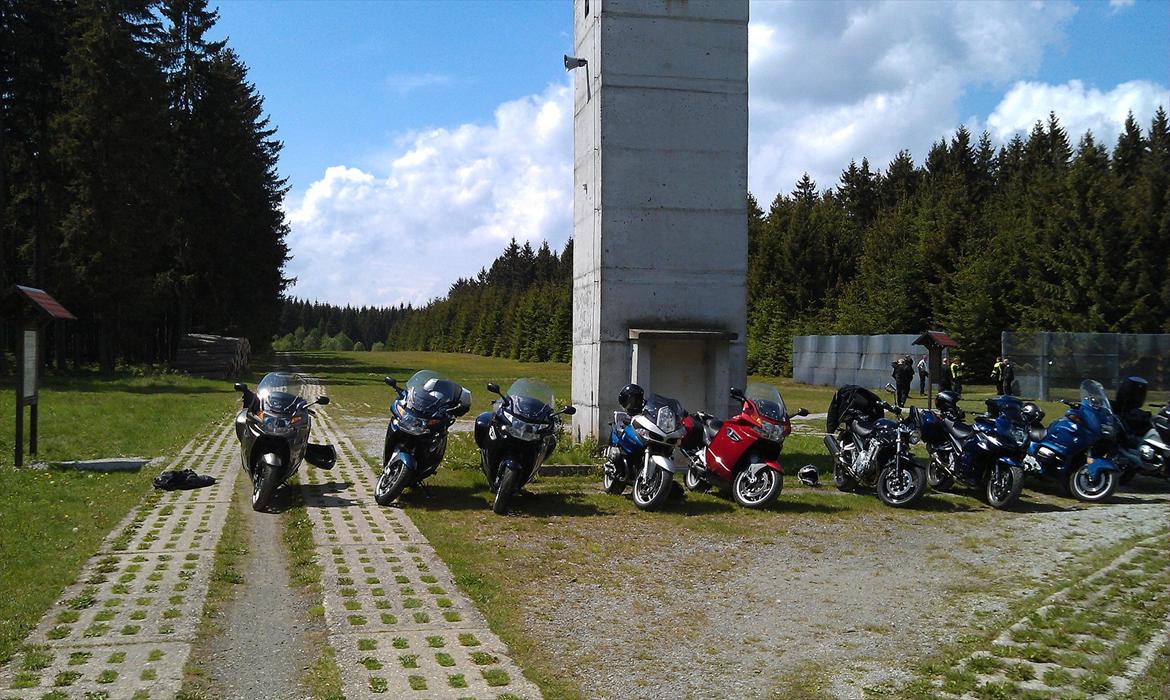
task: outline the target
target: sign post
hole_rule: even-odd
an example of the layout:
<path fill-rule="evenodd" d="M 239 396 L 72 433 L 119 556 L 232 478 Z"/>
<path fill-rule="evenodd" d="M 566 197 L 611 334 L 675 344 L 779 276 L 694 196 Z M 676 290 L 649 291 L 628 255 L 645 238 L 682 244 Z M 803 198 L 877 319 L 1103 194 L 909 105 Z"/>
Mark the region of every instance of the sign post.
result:
<path fill-rule="evenodd" d="M 14 464 L 18 467 L 23 466 L 24 432 L 24 407 L 29 406 L 29 456 L 36 456 L 38 448 L 38 435 L 39 375 L 42 355 L 41 328 L 46 320 L 77 320 L 74 316 L 43 290 L 15 285 L 13 293 L 4 305 L 5 315 L 18 321 L 22 328 L 17 345 L 16 423 L 15 432 Z"/>

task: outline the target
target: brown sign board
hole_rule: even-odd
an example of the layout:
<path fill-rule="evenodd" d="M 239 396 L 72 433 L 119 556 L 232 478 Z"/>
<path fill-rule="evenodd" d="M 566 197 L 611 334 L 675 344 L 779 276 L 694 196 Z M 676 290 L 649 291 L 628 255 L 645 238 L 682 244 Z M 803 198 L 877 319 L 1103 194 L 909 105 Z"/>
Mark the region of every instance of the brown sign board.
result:
<path fill-rule="evenodd" d="M 42 290 L 15 284 L 15 289 L 18 295 L 22 297 L 36 310 L 49 319 L 60 320 L 76 320 L 75 316 L 66 309 L 50 295 Z"/>

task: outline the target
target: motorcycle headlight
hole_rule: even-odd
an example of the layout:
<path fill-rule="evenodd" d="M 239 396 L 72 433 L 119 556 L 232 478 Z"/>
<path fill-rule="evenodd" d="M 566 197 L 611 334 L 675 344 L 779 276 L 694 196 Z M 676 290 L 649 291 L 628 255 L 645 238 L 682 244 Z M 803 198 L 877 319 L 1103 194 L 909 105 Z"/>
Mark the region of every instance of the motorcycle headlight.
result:
<path fill-rule="evenodd" d="M 657 412 L 656 423 L 657 427 L 664 433 L 668 434 L 674 432 L 677 428 L 677 418 L 675 414 L 669 407 L 664 406 Z"/>
<path fill-rule="evenodd" d="M 1018 445 L 1024 445 L 1027 440 L 1028 431 L 1023 428 L 1013 428 L 1010 432 L 1012 440 Z"/>
<path fill-rule="evenodd" d="M 503 413 L 506 420 L 505 427 L 505 432 L 518 439 L 529 441 L 533 441 L 540 438 L 540 431 L 541 425 L 521 420 L 516 417 L 513 414 Z"/>
<path fill-rule="evenodd" d="M 295 423 L 290 417 L 278 414 L 268 413 L 264 413 L 261 419 L 264 432 L 277 435 L 284 435 L 293 431 L 295 427 Z"/>
<path fill-rule="evenodd" d="M 400 429 L 409 434 L 414 435 L 420 435 L 426 432 L 427 428 L 425 421 L 421 418 L 409 412 L 404 410 L 398 419 L 398 425 Z"/>

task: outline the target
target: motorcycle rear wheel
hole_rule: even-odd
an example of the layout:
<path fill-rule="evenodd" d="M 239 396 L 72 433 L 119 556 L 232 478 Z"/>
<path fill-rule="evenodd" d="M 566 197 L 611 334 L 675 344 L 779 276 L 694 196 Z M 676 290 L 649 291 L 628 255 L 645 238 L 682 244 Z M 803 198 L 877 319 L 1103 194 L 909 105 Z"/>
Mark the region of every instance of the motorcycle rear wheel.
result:
<path fill-rule="evenodd" d="M 701 478 L 695 470 L 688 468 L 684 476 L 684 484 L 687 490 L 695 492 L 707 492 L 710 488 L 710 484 Z"/>
<path fill-rule="evenodd" d="M 933 489 L 937 491 L 947 491 L 953 487 L 954 483 L 954 478 L 946 472 L 944 468 L 933 460 L 931 460 L 927 468 L 928 485 Z"/>
<path fill-rule="evenodd" d="M 517 474 L 515 470 L 505 468 L 499 478 L 496 492 L 492 508 L 495 513 L 501 515 L 506 513 L 508 504 L 514 491 L 516 486 Z"/>
<path fill-rule="evenodd" d="M 375 501 L 382 506 L 388 506 L 398 498 L 407 485 L 410 470 L 406 466 L 401 460 L 391 460 L 386 463 L 375 487 Z"/>
<path fill-rule="evenodd" d="M 660 468 L 648 484 L 641 473 L 636 477 L 633 486 L 633 499 L 636 506 L 640 509 L 646 511 L 654 511 L 661 507 L 669 497 L 672 489 L 673 481 L 672 475 L 669 471 Z"/>
<path fill-rule="evenodd" d="M 747 508 L 763 508 L 773 502 L 781 492 L 783 485 L 783 473 L 770 468 L 765 468 L 759 471 L 757 480 L 753 481 L 747 469 L 741 470 L 735 477 L 732 490 L 735 501 L 740 505 Z"/>
<path fill-rule="evenodd" d="M 834 482 L 838 490 L 844 492 L 852 492 L 857 490 L 858 484 L 851 474 L 849 474 L 847 469 L 839 460 L 835 460 L 833 467 Z"/>
<path fill-rule="evenodd" d="M 1023 487 L 1024 475 L 1023 469 L 1019 467 L 993 467 L 988 473 L 984 481 L 984 497 L 989 505 L 998 509 L 1004 509 L 1009 508 L 1018 502 Z"/>
<path fill-rule="evenodd" d="M 908 466 L 896 463 L 883 469 L 878 476 L 876 487 L 877 495 L 882 502 L 891 507 L 905 507 L 913 504 L 920 499 L 925 491 L 927 478 L 925 468 L 915 464 Z"/>
<path fill-rule="evenodd" d="M 608 468 L 603 474 L 603 488 L 605 492 L 614 495 L 619 495 L 623 493 L 627 485 L 626 482 L 610 474 Z"/>
<path fill-rule="evenodd" d="M 276 467 L 267 463 L 263 463 L 257 476 L 253 483 L 252 506 L 255 512 L 266 512 L 278 486 L 277 479 Z"/>

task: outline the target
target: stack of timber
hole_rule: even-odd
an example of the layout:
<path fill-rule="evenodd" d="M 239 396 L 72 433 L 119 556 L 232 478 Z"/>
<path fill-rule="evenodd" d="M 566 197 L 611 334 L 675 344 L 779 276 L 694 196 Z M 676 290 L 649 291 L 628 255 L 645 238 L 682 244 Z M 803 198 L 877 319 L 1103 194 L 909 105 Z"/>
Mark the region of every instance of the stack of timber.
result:
<path fill-rule="evenodd" d="M 248 370 L 250 356 L 250 344 L 247 338 L 240 338 L 201 334 L 187 334 L 181 339 L 173 368 L 191 375 L 216 379 L 237 378 Z"/>

